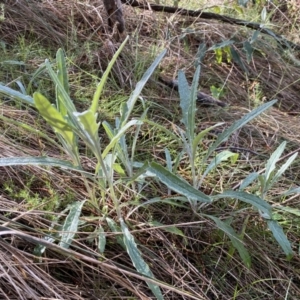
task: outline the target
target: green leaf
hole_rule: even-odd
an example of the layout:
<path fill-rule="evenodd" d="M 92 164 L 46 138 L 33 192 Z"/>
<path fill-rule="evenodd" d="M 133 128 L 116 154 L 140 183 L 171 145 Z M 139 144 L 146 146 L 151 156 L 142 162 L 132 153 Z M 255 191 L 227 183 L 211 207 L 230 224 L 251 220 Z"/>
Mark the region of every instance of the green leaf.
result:
<path fill-rule="evenodd" d="M 186 208 L 187 207 L 183 204 L 181 203 L 189 203 L 188 199 L 186 197 L 180 196 L 171 196 L 167 198 L 161 198 L 159 197 L 153 198 L 144 202 L 143 203 L 138 205 L 132 210 L 128 213 L 126 217 L 129 218 L 130 215 L 141 207 L 145 207 L 144 206 L 156 203 L 159 203 L 170 204 L 170 205 L 182 208 Z"/>
<path fill-rule="evenodd" d="M 220 43 L 218 43 L 209 48 L 208 51 L 213 50 L 219 49 L 230 45 L 234 44 L 234 41 L 232 40 L 226 40 Z"/>
<path fill-rule="evenodd" d="M 58 76 L 54 71 L 49 61 L 47 60 L 45 60 L 45 65 L 50 76 L 56 87 L 57 92 L 59 92 L 60 96 L 61 105 L 63 105 L 66 109 L 70 118 L 74 117 L 73 116 L 72 113 L 76 111 L 76 109 L 72 100 L 70 97 L 70 96 L 65 89 L 64 85 L 63 85 Z"/>
<path fill-rule="evenodd" d="M 34 106 L 34 101 L 32 97 L 27 95 L 22 94 L 22 93 L 8 87 L 0 84 L 0 93 L 4 94 L 4 95 L 8 96 L 13 99 L 23 102 L 32 106 Z"/>
<path fill-rule="evenodd" d="M 66 93 L 69 95 L 70 94 L 69 87 L 68 77 L 65 60 L 64 54 L 62 49 L 61 48 L 57 51 L 56 55 L 57 71 L 57 76 Z M 67 114 L 67 110 L 64 104 L 63 98 L 63 94 L 60 91 L 56 85 L 56 91 L 57 97 L 56 95 L 57 107 L 58 111 L 65 117 Z"/>
<path fill-rule="evenodd" d="M 69 248 L 77 231 L 82 208 L 85 201 L 80 201 L 82 202 L 76 202 L 72 204 L 71 204 L 69 213 L 65 220 L 65 221 L 61 229 L 61 235 L 60 233 L 61 239 L 59 245 L 60 246 L 67 249 Z"/>
<path fill-rule="evenodd" d="M 155 278 L 149 267 L 142 257 L 140 252 L 138 249 L 133 237 L 124 221 L 121 218 L 120 222 L 123 234 L 124 239 L 124 243 L 126 247 L 127 252 L 129 255 L 134 266 L 138 272 L 142 274 L 151 278 Z M 148 285 L 152 292 L 158 300 L 162 300 L 164 299 L 159 286 L 153 283 L 146 280 L 147 285 Z"/>
<path fill-rule="evenodd" d="M 300 192 L 300 187 L 297 187 L 290 189 L 287 191 L 282 194 L 286 196 L 293 194 L 299 194 Z"/>
<path fill-rule="evenodd" d="M 233 46 L 230 47 L 231 55 L 233 59 L 240 67 L 246 74 L 249 74 L 249 72 L 243 61 L 240 56 L 238 52 L 237 52 Z"/>
<path fill-rule="evenodd" d="M 203 215 L 207 217 L 214 221 L 218 228 L 224 232 L 230 239 L 234 247 L 237 249 L 242 260 L 247 267 L 248 268 L 250 268 L 251 264 L 251 258 L 248 251 L 247 250 L 244 246 L 243 242 L 230 225 L 222 221 L 218 218 L 210 215 Z"/>
<path fill-rule="evenodd" d="M 288 240 L 282 228 L 277 221 L 273 220 L 268 220 L 267 223 L 269 228 L 272 232 L 274 237 L 283 250 L 286 255 L 288 260 L 289 260 L 293 257 L 293 253 L 290 242 Z"/>
<path fill-rule="evenodd" d="M 277 182 L 278 180 L 287 169 L 293 162 L 296 158 L 298 156 L 298 152 L 296 153 L 295 153 L 290 157 L 289 158 L 281 167 L 272 179 L 271 184 L 270 182 L 270 187 L 274 185 L 273 184 Z"/>
<path fill-rule="evenodd" d="M 191 96 L 191 90 L 185 75 L 183 71 L 179 69 L 178 78 L 178 88 L 180 99 L 180 105 L 182 112 L 182 121 L 185 126 L 186 130 L 188 130 L 189 122 L 188 115 L 189 117 L 189 111 Z"/>
<path fill-rule="evenodd" d="M 119 245 L 121 245 L 125 250 L 126 248 L 126 247 L 123 241 L 123 238 L 121 236 L 121 232 L 122 232 L 120 227 L 116 224 L 114 220 L 108 217 L 106 217 L 106 220 L 108 225 L 112 232 L 113 232 L 117 233 L 116 238 L 117 241 Z"/>
<path fill-rule="evenodd" d="M 260 173 L 254 172 L 251 173 L 244 179 L 239 188 L 240 191 L 244 189 L 248 186 L 255 180 L 258 178 L 259 174 Z"/>
<path fill-rule="evenodd" d="M 225 123 L 218 123 L 214 125 L 208 128 L 207 128 L 199 133 L 197 135 L 194 139 L 192 143 L 192 153 L 196 153 L 198 145 L 207 134 L 209 132 L 215 128 L 216 127 L 223 125 Z"/>
<path fill-rule="evenodd" d="M 264 6 L 261 12 L 261 19 L 263 23 L 267 21 L 267 11 L 265 6 Z"/>
<path fill-rule="evenodd" d="M 75 137 L 72 128 L 69 123 L 65 120 L 61 113 L 54 107 L 51 104 L 46 97 L 45 97 L 41 94 L 37 92 L 33 95 L 35 105 L 41 115 L 46 121 L 54 130 L 56 132 L 60 134 L 70 146 L 74 144 L 74 139 Z"/>
<path fill-rule="evenodd" d="M 81 113 L 75 112 L 73 113 L 79 122 L 84 132 L 85 137 L 88 139 L 89 143 L 93 145 L 95 147 L 99 147 L 100 140 L 99 135 L 99 129 L 100 123 L 97 123 L 97 119 L 98 113 L 93 113 L 90 109 Z"/>
<path fill-rule="evenodd" d="M 166 185 L 167 187 L 176 192 L 186 197 L 191 200 L 195 200 L 197 201 L 209 203 L 211 202 L 211 198 L 200 191 L 196 189 L 186 182 L 163 167 L 158 164 L 154 162 L 151 162 L 147 168 L 147 170 L 156 175 L 160 181 Z"/>
<path fill-rule="evenodd" d="M 194 66 L 197 67 L 199 65 L 200 65 L 204 58 L 206 53 L 206 45 L 205 43 L 201 43 L 198 48 L 197 53 L 195 56 Z"/>
<path fill-rule="evenodd" d="M 144 74 L 142 78 L 137 84 L 135 89 L 128 100 L 124 109 L 122 113 L 121 120 L 121 126 L 126 123 L 129 118 L 131 113 L 138 98 L 139 97 L 142 90 L 150 77 L 153 73 L 155 69 L 161 61 L 165 55 L 167 51 L 165 48 L 158 56 Z"/>
<path fill-rule="evenodd" d="M 195 122 L 196 105 L 197 93 L 197 88 L 199 83 L 200 71 L 200 64 L 197 68 L 193 78 L 193 81 L 191 89 L 190 88 L 183 72 L 179 70 L 178 79 L 178 87 L 180 98 L 180 105 L 182 110 L 183 122 L 185 126 L 186 134 L 190 144 L 191 144 L 194 138 Z"/>
<path fill-rule="evenodd" d="M 120 128 L 120 129 L 117 133 L 111 140 L 110 142 L 104 150 L 102 154 L 102 158 L 105 158 L 106 156 L 109 152 L 119 141 L 122 135 L 132 126 L 136 125 L 140 125 L 144 122 L 137 120 L 131 120 Z"/>
<path fill-rule="evenodd" d="M 105 249 L 106 243 L 106 235 L 102 226 L 100 225 L 97 231 L 98 237 L 98 251 L 102 254 L 103 254 Z"/>
<path fill-rule="evenodd" d="M 113 66 L 124 47 L 127 42 L 129 38 L 129 36 L 126 37 L 126 38 L 118 49 L 109 63 L 106 70 L 103 75 L 98 85 L 95 93 L 93 97 L 92 103 L 90 107 L 90 109 L 94 114 L 98 112 L 99 100 L 103 90 L 105 84 L 107 80 L 109 74 Z"/>
<path fill-rule="evenodd" d="M 260 198 L 254 195 L 250 194 L 240 191 L 235 191 L 229 190 L 217 195 L 211 197 L 215 200 L 223 198 L 229 198 L 238 199 L 246 203 L 248 203 L 254 206 L 259 210 L 270 217 L 271 219 L 272 213 L 272 209 L 270 205 L 267 202 Z"/>
<path fill-rule="evenodd" d="M 269 181 L 270 178 L 273 171 L 275 170 L 276 164 L 277 163 L 285 148 L 286 144 L 286 143 L 284 140 L 272 154 L 268 161 L 266 165 L 266 170 L 264 175 L 265 179 L 265 182 Z"/>
<path fill-rule="evenodd" d="M 170 151 L 169 152 L 168 148 L 164 148 L 166 160 L 166 164 L 168 171 L 172 172 L 172 161 Z"/>
<path fill-rule="evenodd" d="M 202 178 L 203 178 L 216 167 L 223 161 L 226 161 L 227 159 L 236 155 L 236 153 L 234 153 L 228 150 L 221 151 L 223 152 L 218 153 L 216 157 L 212 159 L 211 163 L 208 166 L 203 174 Z"/>
<path fill-rule="evenodd" d="M 287 206 L 276 205 L 275 208 L 276 209 L 287 212 L 296 216 L 300 216 L 300 210 L 298 209 Z"/>
<path fill-rule="evenodd" d="M 80 171 L 80 169 L 76 167 L 73 166 L 70 162 L 53 158 L 47 157 L 9 157 L 7 158 L 0 158 L 0 166 L 5 166 L 26 165 L 40 165 L 57 166 L 63 168 Z"/>
<path fill-rule="evenodd" d="M 187 238 L 184 234 L 180 229 L 173 225 L 172 226 L 168 225 L 165 225 L 159 222 L 154 220 L 154 221 L 149 222 L 149 226 L 150 225 L 153 227 L 158 227 L 163 230 L 172 234 L 174 234 L 180 236 L 184 239 L 184 243 L 187 244 Z"/>
<path fill-rule="evenodd" d="M 243 50 L 245 51 L 247 59 L 247 63 L 250 63 L 252 61 L 252 57 L 254 50 L 254 49 L 249 41 L 244 41 L 243 44 Z"/>
<path fill-rule="evenodd" d="M 205 162 L 207 159 L 216 148 L 222 143 L 228 139 L 230 135 L 261 114 L 266 110 L 277 102 L 277 100 L 273 100 L 269 102 L 268 102 L 253 110 L 239 120 L 234 123 L 227 129 L 221 134 L 220 135 L 219 134 L 217 139 L 213 144 L 208 150 L 208 152 L 204 159 Z"/>

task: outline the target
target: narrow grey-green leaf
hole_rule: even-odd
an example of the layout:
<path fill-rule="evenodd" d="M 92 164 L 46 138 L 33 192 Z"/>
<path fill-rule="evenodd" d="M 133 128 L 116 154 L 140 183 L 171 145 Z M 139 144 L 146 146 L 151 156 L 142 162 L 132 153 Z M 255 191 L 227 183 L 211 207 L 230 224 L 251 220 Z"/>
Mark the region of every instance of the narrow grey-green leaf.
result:
<path fill-rule="evenodd" d="M 123 234 L 124 239 L 123 240 L 130 258 L 134 266 L 138 272 L 151 278 L 154 278 L 154 276 L 148 265 L 144 260 L 141 255 L 140 251 L 138 249 L 133 237 L 123 219 L 121 219 L 120 222 Z M 164 299 L 159 286 L 158 285 L 151 282 L 146 281 L 148 285 L 152 292 L 158 300 L 162 300 Z"/>
<path fill-rule="evenodd" d="M 182 70 L 179 70 L 178 77 L 178 88 L 180 99 L 180 105 L 182 112 L 182 121 L 185 126 L 185 129 L 188 130 L 189 120 L 189 111 L 191 95 L 191 90 L 184 73 Z"/>
<path fill-rule="evenodd" d="M 271 186 L 276 183 L 281 176 L 293 162 L 296 158 L 298 154 L 298 153 L 299 152 L 295 153 L 290 157 L 289 158 L 281 167 L 272 179 L 270 186 Z"/>
<path fill-rule="evenodd" d="M 57 70 L 57 74 L 58 78 L 62 85 L 65 91 L 69 96 L 70 93 L 69 89 L 68 74 L 67 72 L 65 58 L 63 50 L 61 48 L 57 50 L 56 56 Z M 63 98 L 63 96 L 60 91 L 56 85 L 57 100 L 56 98 L 57 104 L 57 108 L 60 113 L 65 117 L 67 114 L 67 110 L 64 103 Z"/>
<path fill-rule="evenodd" d="M 174 234 L 180 236 L 184 239 L 184 243 L 187 244 L 187 238 L 184 234 L 179 228 L 174 225 L 170 226 L 171 225 L 167 225 L 167 226 L 159 222 L 154 220 L 154 221 L 149 222 L 149 226 L 150 225 L 153 227 L 158 227 L 163 230 L 172 234 Z"/>
<path fill-rule="evenodd" d="M 105 249 L 106 243 L 106 235 L 102 226 L 100 224 L 98 231 L 97 230 L 98 236 L 98 249 L 101 254 L 103 254 Z"/>
<path fill-rule="evenodd" d="M 119 233 L 116 235 L 116 239 L 119 245 L 120 245 L 125 249 L 126 249 L 125 245 L 123 241 L 123 239 L 121 235 L 122 230 L 121 229 L 115 222 L 114 220 L 108 217 L 106 217 L 106 220 L 108 225 L 112 232 Z"/>
<path fill-rule="evenodd" d="M 49 61 L 47 60 L 45 60 L 45 65 L 50 76 L 52 80 L 55 84 L 57 89 L 61 95 L 60 101 L 62 101 L 62 103 L 66 109 L 70 117 L 72 118 L 72 113 L 77 110 L 76 109 L 74 104 L 70 96 L 65 89 L 58 76 L 54 71 Z"/>
<path fill-rule="evenodd" d="M 230 52 L 234 61 L 235 61 L 246 74 L 250 73 L 249 72 L 246 66 L 241 58 L 239 54 L 232 45 L 231 47 L 230 45 Z"/>
<path fill-rule="evenodd" d="M 208 166 L 203 174 L 203 178 L 211 171 L 215 168 L 223 161 L 224 161 L 233 156 L 237 154 L 227 150 L 221 151 L 223 152 L 218 153 L 216 157 L 212 159 L 211 163 Z"/>
<path fill-rule="evenodd" d="M 137 84 L 135 90 L 134 90 L 126 104 L 126 109 L 124 115 L 122 115 L 121 119 L 121 123 L 124 124 L 126 123 L 130 115 L 139 96 L 142 90 L 150 77 L 153 73 L 154 71 L 165 55 L 167 51 L 165 48 L 158 56 L 144 74 L 142 78 Z"/>
<path fill-rule="evenodd" d="M 150 163 L 147 169 L 152 173 L 154 173 L 160 181 L 166 185 L 167 187 L 176 192 L 182 195 L 183 195 L 189 199 L 198 201 L 202 202 L 206 202 L 210 203 L 211 202 L 211 198 L 200 191 L 191 186 L 190 184 L 185 181 L 158 164 L 154 162 Z"/>
<path fill-rule="evenodd" d="M 33 99 L 31 96 L 22 94 L 22 93 L 8 87 L 0 84 L 0 93 L 4 94 L 4 95 L 8 96 L 13 99 L 23 102 L 32 106 L 35 106 Z"/>
<path fill-rule="evenodd" d="M 205 162 L 207 159 L 211 154 L 220 144 L 228 139 L 230 135 L 236 131 L 255 118 L 261 114 L 277 102 L 277 100 L 273 100 L 269 102 L 268 102 L 253 110 L 247 114 L 239 120 L 234 123 L 227 129 L 221 134 L 220 135 L 219 134 L 217 139 L 209 149 L 207 154 L 204 159 Z"/>
<path fill-rule="evenodd" d="M 64 248 L 68 249 L 70 246 L 77 231 L 82 208 L 85 201 L 80 201 L 82 202 L 76 202 L 72 204 L 71 203 L 70 210 L 61 229 L 61 235 L 60 233 L 61 239 L 59 245 Z"/>
<path fill-rule="evenodd" d="M 287 206 L 281 206 L 276 205 L 275 208 L 276 209 L 287 212 L 294 215 L 299 216 L 300 216 L 300 210 L 298 209 Z"/>
<path fill-rule="evenodd" d="M 248 186 L 255 180 L 258 178 L 259 174 L 260 173 L 254 172 L 251 173 L 244 179 L 239 188 L 240 191 L 244 189 Z"/>
<path fill-rule="evenodd" d="M 234 41 L 232 40 L 226 40 L 220 43 L 218 43 L 209 48 L 208 51 L 213 50 L 214 50 L 226 47 L 227 46 L 234 44 Z"/>
<path fill-rule="evenodd" d="M 269 228 L 272 232 L 274 237 L 283 250 L 287 257 L 287 259 L 291 259 L 293 256 L 293 251 L 291 247 L 291 245 L 284 232 L 282 228 L 278 222 L 274 220 L 268 220 L 267 223 Z"/>
<path fill-rule="evenodd" d="M 229 190 L 217 195 L 211 197 L 215 200 L 215 199 L 228 198 L 238 199 L 242 201 L 250 204 L 256 207 L 256 208 L 260 210 L 267 215 L 271 217 L 272 215 L 272 209 L 270 205 L 267 202 L 260 198 L 254 195 L 250 194 L 240 191 L 235 191 Z"/>
<path fill-rule="evenodd" d="M 276 164 L 283 152 L 285 148 L 286 144 L 285 140 L 284 142 L 282 142 L 274 152 L 273 152 L 266 165 L 265 178 L 265 182 L 267 182 L 270 178 L 271 173 L 273 172 L 276 166 Z"/>
<path fill-rule="evenodd" d="M 119 48 L 116 52 L 113 57 L 110 61 L 96 89 L 96 91 L 93 97 L 92 103 L 90 107 L 90 109 L 94 114 L 98 112 L 99 100 L 105 84 L 107 80 L 109 74 L 113 66 L 124 47 L 127 42 L 129 38 L 129 36 L 127 36 Z"/>
<path fill-rule="evenodd" d="M 76 170 L 80 170 L 80 169 L 73 166 L 70 162 L 53 158 L 49 157 L 9 157 L 7 158 L 0 158 L 0 166 L 5 166 L 26 165 L 41 165 L 56 166 L 64 168 Z"/>
<path fill-rule="evenodd" d="M 230 225 L 222 221 L 218 218 L 211 215 L 203 215 L 207 217 L 214 221 L 218 228 L 224 232 L 230 239 L 234 247 L 237 249 L 242 260 L 247 267 L 250 268 L 251 264 L 251 258 L 248 251 L 247 250 L 244 246 L 243 242 Z"/>

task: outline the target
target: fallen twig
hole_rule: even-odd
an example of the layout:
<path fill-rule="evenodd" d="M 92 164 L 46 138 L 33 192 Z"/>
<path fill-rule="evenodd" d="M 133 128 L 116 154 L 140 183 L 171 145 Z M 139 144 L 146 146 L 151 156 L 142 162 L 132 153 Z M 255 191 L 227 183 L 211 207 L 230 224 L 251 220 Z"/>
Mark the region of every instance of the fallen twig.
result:
<path fill-rule="evenodd" d="M 136 0 L 121 0 L 122 3 L 135 7 L 141 8 L 147 10 L 151 10 L 161 12 L 171 13 L 175 13 L 183 16 L 198 17 L 205 19 L 212 19 L 220 21 L 231 24 L 244 26 L 251 29 L 260 31 L 262 33 L 271 36 L 285 49 L 291 48 L 295 50 L 300 50 L 300 45 L 294 43 L 275 33 L 271 30 L 267 28 L 263 27 L 263 25 L 259 23 L 256 23 L 234 18 L 210 12 L 205 12 L 201 10 L 190 10 L 182 8 L 160 5 L 146 3 L 148 4 L 141 3 Z"/>

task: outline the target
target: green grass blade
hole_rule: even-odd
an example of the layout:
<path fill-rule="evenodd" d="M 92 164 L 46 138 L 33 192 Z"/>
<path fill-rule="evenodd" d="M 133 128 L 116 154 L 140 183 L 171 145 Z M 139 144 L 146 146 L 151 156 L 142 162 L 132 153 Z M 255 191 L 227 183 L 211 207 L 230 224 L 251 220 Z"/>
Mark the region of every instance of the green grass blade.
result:
<path fill-rule="evenodd" d="M 133 264 L 137 271 L 142 274 L 151 278 L 155 278 L 149 267 L 142 257 L 140 252 L 138 249 L 133 237 L 124 221 L 121 219 L 120 221 L 121 227 L 123 234 L 123 238 L 126 249 Z M 152 292 L 158 300 L 162 300 L 164 299 L 159 286 L 151 282 L 146 281 L 148 285 Z"/>
<path fill-rule="evenodd" d="M 272 213 L 272 209 L 270 205 L 267 202 L 260 198 L 254 195 L 250 194 L 240 191 L 232 191 L 230 190 L 214 196 L 212 196 L 213 200 L 215 200 L 225 198 L 230 198 L 237 199 L 254 206 L 259 210 L 270 217 L 271 219 Z"/>
<path fill-rule="evenodd" d="M 203 215 L 208 218 L 209 218 L 215 222 L 216 226 L 226 234 L 230 239 L 235 249 L 237 249 L 242 260 L 247 267 L 250 268 L 251 264 L 251 258 L 249 253 L 245 247 L 242 241 L 231 226 L 226 223 L 222 221 L 218 218 L 210 215 Z"/>
<path fill-rule="evenodd" d="M 283 250 L 287 257 L 287 259 L 291 259 L 293 257 L 293 253 L 290 242 L 288 240 L 282 228 L 278 222 L 274 220 L 268 220 L 267 223 L 269 228 L 272 232 L 274 237 Z"/>
<path fill-rule="evenodd" d="M 261 114 L 277 102 L 277 100 L 273 100 L 269 102 L 268 102 L 253 110 L 242 118 L 233 124 L 221 134 L 219 135 L 217 139 L 209 149 L 207 154 L 204 159 L 205 162 L 207 159 L 211 154 L 220 144 L 228 139 L 230 135 Z"/>
<path fill-rule="evenodd" d="M 188 183 L 172 173 L 165 168 L 154 162 L 151 162 L 148 167 L 147 170 L 156 175 L 156 177 L 170 189 L 188 198 L 188 199 L 195 200 L 200 202 L 204 202 L 208 203 L 212 202 L 210 197 L 198 190 L 193 187 Z"/>
<path fill-rule="evenodd" d="M 60 233 L 61 239 L 58 246 L 60 246 L 67 249 L 69 248 L 77 231 L 81 213 L 82 208 L 85 201 L 80 201 L 82 202 L 76 202 L 70 205 L 70 209 L 69 212 L 61 229 L 61 235 Z"/>
<path fill-rule="evenodd" d="M 130 115 L 139 96 L 142 90 L 150 77 L 153 73 L 154 71 L 165 55 L 167 51 L 165 48 L 158 56 L 144 74 L 142 78 L 137 84 L 135 89 L 127 102 L 122 114 L 121 121 L 122 124 L 125 124 L 130 116 Z"/>
<path fill-rule="evenodd" d="M 22 94 L 22 93 L 8 87 L 0 84 L 0 93 L 10 97 L 11 98 L 15 100 L 17 100 L 23 102 L 32 106 L 34 106 L 34 102 L 32 97 L 31 96 Z"/>
<path fill-rule="evenodd" d="M 92 103 L 90 107 L 90 109 L 93 113 L 97 113 L 98 112 L 99 100 L 105 84 L 107 80 L 109 74 L 115 62 L 123 49 L 129 38 L 129 36 L 126 37 L 126 38 L 118 49 L 109 63 L 106 70 L 103 75 L 98 85 L 95 93 L 93 97 Z"/>

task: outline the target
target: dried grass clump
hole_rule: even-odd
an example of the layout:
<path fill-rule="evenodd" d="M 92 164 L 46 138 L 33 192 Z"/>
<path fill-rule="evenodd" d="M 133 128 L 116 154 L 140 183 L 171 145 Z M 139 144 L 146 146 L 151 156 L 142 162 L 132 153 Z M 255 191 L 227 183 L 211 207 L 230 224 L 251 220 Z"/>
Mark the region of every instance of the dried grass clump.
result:
<path fill-rule="evenodd" d="M 70 45 L 76 48 L 76 44 L 87 40 L 87 38 L 96 40 L 102 34 L 106 34 L 105 23 L 106 17 L 102 18 L 106 11 L 103 8 L 102 1 L 79 1 L 75 0 L 67 1 L 61 1 L 49 0 L 45 1 L 23 0 L 18 1 L 7 1 L 4 5 L 4 19 L 1 23 L 0 31 L 0 35 L 5 42 L 13 43 L 19 37 L 24 35 L 29 39 L 37 39 L 46 45 L 57 46 L 55 47 Z"/>

